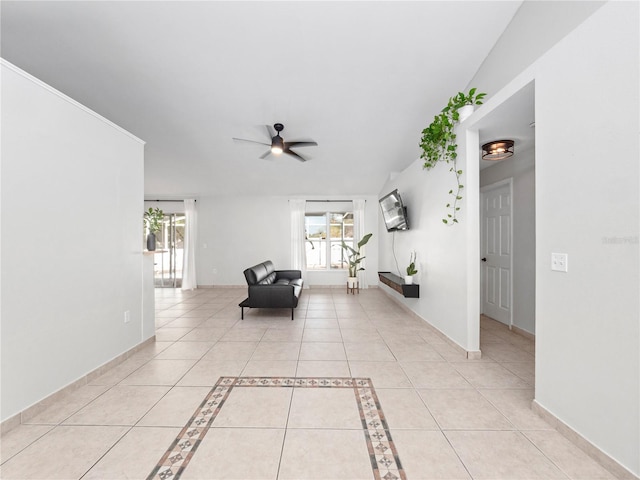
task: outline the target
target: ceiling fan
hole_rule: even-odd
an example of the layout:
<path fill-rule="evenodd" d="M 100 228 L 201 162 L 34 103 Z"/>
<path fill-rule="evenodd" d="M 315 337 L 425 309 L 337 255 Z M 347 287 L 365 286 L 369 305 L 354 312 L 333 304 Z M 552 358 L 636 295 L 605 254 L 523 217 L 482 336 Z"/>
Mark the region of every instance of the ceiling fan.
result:
<path fill-rule="evenodd" d="M 233 138 L 234 141 L 246 142 L 259 144 L 271 147 L 258 158 L 263 159 L 272 154 L 276 156 L 284 153 L 292 156 L 298 160 L 304 162 L 308 159 L 290 149 L 294 148 L 312 146 L 318 146 L 317 142 L 311 140 L 301 141 L 295 141 L 287 142 L 280 136 L 280 132 L 284 130 L 284 125 L 280 123 L 275 123 L 273 126 L 265 125 L 268 135 L 271 140 L 271 143 L 267 143 L 258 141 L 238 138 Z"/>

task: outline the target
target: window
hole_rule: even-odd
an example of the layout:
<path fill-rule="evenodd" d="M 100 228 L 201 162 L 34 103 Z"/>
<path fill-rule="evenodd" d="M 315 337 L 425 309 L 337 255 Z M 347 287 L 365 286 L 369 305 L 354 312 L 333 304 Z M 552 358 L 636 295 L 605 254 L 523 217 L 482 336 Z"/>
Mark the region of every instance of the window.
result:
<path fill-rule="evenodd" d="M 344 269 L 348 268 L 347 257 L 341 245 L 343 241 L 348 245 L 353 246 L 353 212 L 322 212 L 318 213 L 306 213 L 305 218 L 305 225 L 306 239 L 305 243 L 307 270 L 325 270 Z"/>

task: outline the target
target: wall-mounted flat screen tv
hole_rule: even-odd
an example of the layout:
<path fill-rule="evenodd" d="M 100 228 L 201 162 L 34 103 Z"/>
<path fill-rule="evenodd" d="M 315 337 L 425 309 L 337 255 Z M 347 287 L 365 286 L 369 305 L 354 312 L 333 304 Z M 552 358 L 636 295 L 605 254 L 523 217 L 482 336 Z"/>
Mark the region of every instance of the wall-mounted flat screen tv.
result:
<path fill-rule="evenodd" d="M 396 189 L 379 200 L 380 206 L 387 231 L 405 230 L 409 229 L 407 214 L 407 210 L 403 203 L 400 195 Z"/>

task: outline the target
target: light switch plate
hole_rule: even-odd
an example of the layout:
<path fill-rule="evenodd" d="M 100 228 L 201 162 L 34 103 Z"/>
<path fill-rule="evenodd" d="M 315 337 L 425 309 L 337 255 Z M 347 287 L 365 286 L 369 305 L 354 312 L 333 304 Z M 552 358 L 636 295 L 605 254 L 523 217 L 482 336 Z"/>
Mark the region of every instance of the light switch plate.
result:
<path fill-rule="evenodd" d="M 565 253 L 552 253 L 551 258 L 551 270 L 554 271 L 564 272 L 568 272 L 568 255 Z"/>

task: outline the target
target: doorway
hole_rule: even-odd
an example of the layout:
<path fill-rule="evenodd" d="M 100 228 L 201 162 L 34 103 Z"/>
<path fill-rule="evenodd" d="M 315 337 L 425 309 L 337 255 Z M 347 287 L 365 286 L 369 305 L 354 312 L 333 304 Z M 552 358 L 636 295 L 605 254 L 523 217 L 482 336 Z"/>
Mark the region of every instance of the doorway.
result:
<path fill-rule="evenodd" d="M 536 195 L 535 172 L 535 84 L 532 80 L 498 105 L 475 125 L 480 132 L 479 145 L 499 139 L 514 140 L 515 152 L 513 156 L 501 161 L 480 160 L 479 175 L 480 198 L 479 215 L 480 254 L 479 258 L 480 300 L 480 312 L 506 325 L 515 332 L 530 338 L 535 338 L 536 229 L 535 225 Z M 489 239 L 490 245 L 484 245 L 489 227 L 486 223 L 492 224 L 497 238 Z M 485 209 L 491 202 L 491 212 Z"/>
<path fill-rule="evenodd" d="M 169 214 L 165 214 L 162 224 L 162 228 L 157 234 L 157 248 L 154 254 L 154 286 L 161 288 L 180 288 L 182 284 L 185 223 L 185 214 L 181 213 L 173 213 Z"/>
<path fill-rule="evenodd" d="M 512 210 L 513 183 L 511 178 L 485 187 L 481 188 L 480 212 L 481 240 L 481 313 L 512 328 L 513 323 L 513 275 L 512 239 L 513 235 Z"/>

